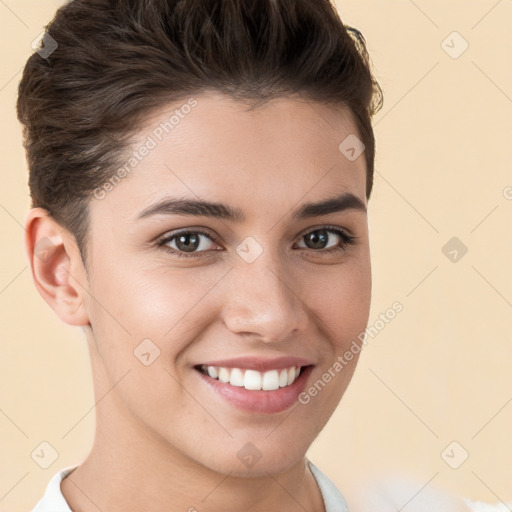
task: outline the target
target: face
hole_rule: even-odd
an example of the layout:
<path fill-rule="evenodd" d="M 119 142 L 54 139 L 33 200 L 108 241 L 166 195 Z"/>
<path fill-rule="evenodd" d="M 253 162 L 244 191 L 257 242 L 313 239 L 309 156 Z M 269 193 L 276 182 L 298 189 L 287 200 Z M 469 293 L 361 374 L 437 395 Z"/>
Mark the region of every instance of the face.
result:
<path fill-rule="evenodd" d="M 356 130 L 349 112 L 293 99 L 273 100 L 253 110 L 238 102 L 213 93 L 194 97 L 197 103 L 162 137 L 160 128 L 179 105 L 159 110 L 137 135 L 132 151 L 146 144 L 150 149 L 116 185 L 105 187 L 90 204 L 91 224 L 89 235 L 87 292 L 83 299 L 92 328 L 87 331 L 97 395 L 108 394 L 98 418 L 99 430 L 119 427 L 118 436 L 136 435 L 145 442 L 147 457 L 172 457 L 226 474 L 255 476 L 281 472 L 300 460 L 334 411 L 350 381 L 359 357 L 353 343 L 366 326 L 370 307 L 371 277 L 366 209 L 366 181 L 364 155 L 348 160 L 337 146 Z M 215 203 L 202 208 L 188 201 Z M 343 357 L 352 348 L 352 358 Z"/>

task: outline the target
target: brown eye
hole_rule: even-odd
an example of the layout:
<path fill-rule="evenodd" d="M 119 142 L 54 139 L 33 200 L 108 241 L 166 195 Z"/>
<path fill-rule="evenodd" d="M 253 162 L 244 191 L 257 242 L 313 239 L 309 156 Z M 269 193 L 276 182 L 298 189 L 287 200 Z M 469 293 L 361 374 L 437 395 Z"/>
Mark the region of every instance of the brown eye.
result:
<path fill-rule="evenodd" d="M 210 235 L 201 231 L 183 231 L 168 236 L 158 242 L 158 246 L 160 246 L 170 253 L 180 256 L 199 256 L 203 253 L 211 250 L 211 246 L 215 245 Z"/>
<path fill-rule="evenodd" d="M 177 247 L 180 251 L 191 252 L 195 251 L 199 247 L 201 242 L 200 237 L 197 233 L 187 233 L 183 234 L 175 236 L 175 243 Z"/>
<path fill-rule="evenodd" d="M 335 228 L 326 228 L 316 229 L 309 232 L 302 236 L 302 240 L 304 240 L 305 248 L 313 250 L 317 252 L 324 252 L 329 253 L 346 249 L 350 245 L 354 244 L 355 237 L 346 233 L 342 230 Z"/>
<path fill-rule="evenodd" d="M 327 230 L 317 230 L 319 231 L 314 231 L 304 236 L 304 239 L 308 248 L 315 249 L 324 249 L 328 243 L 330 237 Z"/>

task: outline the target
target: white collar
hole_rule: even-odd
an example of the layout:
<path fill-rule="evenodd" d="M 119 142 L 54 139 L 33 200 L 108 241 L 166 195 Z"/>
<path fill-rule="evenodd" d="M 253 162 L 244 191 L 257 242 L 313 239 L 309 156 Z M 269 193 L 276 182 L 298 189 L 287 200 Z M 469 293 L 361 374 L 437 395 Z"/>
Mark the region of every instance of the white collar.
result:
<path fill-rule="evenodd" d="M 32 512 L 72 512 L 61 491 L 60 485 L 63 479 L 76 469 L 79 466 L 69 466 L 62 469 L 53 476 L 47 486 L 45 493 Z M 323 498 L 326 512 L 349 512 L 348 506 L 340 492 L 333 482 L 316 467 L 311 461 L 307 460 L 308 464 L 320 490 Z"/>

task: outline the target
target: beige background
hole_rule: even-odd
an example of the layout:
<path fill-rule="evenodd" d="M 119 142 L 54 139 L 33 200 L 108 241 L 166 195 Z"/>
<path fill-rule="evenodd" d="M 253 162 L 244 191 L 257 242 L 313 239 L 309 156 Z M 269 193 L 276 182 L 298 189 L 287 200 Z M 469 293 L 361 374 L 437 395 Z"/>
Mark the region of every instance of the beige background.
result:
<path fill-rule="evenodd" d="M 438 485 L 470 498 L 491 502 L 512 499 L 511 465 L 512 391 L 512 228 L 512 184 L 512 66 L 511 1 L 341 0 L 338 5 L 344 21 L 363 31 L 385 96 L 385 105 L 375 120 L 377 143 L 376 178 L 370 213 L 374 284 L 370 325 L 397 300 L 405 307 L 366 347 L 353 381 L 338 410 L 311 449 L 309 457 L 345 491 L 354 482 L 383 471 L 413 475 L 421 484 Z M 0 381 L 0 511 L 20 512 L 30 509 L 42 495 L 50 476 L 64 466 L 78 463 L 86 456 L 93 439 L 94 402 L 86 347 L 80 329 L 63 325 L 35 291 L 22 247 L 23 223 L 29 205 L 26 167 L 19 128 L 14 111 L 17 85 L 24 62 L 32 50 L 30 46 L 61 1 L 0 0 L 0 43 L 2 54 L 0 77 L 1 153 L 0 223 L 2 231 L 0 279 L 1 336 Z M 49 442 L 60 455 L 48 469 L 39 468 L 30 454 L 43 440 Z M 441 250 L 453 236 L 466 244 L 469 252 L 454 264 Z M 453 440 L 462 446 L 448 451 L 452 466 L 466 449 L 470 457 L 457 469 L 452 469 L 440 455 Z M 462 40 L 452 34 L 442 46 L 442 41 L 456 30 L 470 45 L 457 59 L 449 56 L 462 48 Z"/>

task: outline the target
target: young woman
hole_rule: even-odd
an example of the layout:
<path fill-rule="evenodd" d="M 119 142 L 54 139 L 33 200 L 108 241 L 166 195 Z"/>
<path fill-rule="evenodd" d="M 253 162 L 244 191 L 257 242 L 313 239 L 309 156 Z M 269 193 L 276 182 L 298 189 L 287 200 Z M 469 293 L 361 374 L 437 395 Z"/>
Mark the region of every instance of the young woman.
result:
<path fill-rule="evenodd" d="M 96 401 L 96 433 L 92 450 L 80 465 L 61 469 L 52 479 L 34 511 L 164 511 L 348 511 L 344 497 L 305 454 L 340 402 L 357 364 L 370 307 L 371 273 L 366 209 L 372 188 L 375 147 L 371 119 L 382 103 L 381 90 L 372 75 L 362 35 L 344 25 L 328 0 L 251 1 L 161 0 L 73 0 L 59 9 L 43 40 L 43 47 L 28 60 L 19 89 L 18 114 L 24 126 L 33 206 L 26 219 L 26 244 L 35 284 L 43 298 L 65 323 L 83 328 L 90 353 Z"/>

